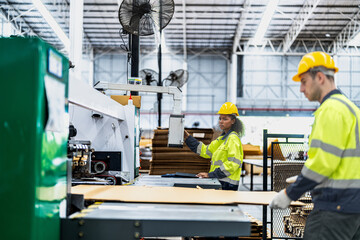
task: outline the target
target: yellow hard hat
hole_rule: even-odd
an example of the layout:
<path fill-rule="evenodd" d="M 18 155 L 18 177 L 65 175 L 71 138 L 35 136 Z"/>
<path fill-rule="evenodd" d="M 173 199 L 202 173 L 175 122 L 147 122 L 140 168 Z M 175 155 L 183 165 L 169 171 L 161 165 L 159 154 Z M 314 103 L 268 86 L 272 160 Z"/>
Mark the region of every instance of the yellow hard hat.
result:
<path fill-rule="evenodd" d="M 239 116 L 237 107 L 236 106 L 236 105 L 230 102 L 227 102 L 223 104 L 220 109 L 217 113 L 218 114 L 236 114 L 234 115 Z"/>
<path fill-rule="evenodd" d="M 338 68 L 336 66 L 335 68 L 335 63 L 332 57 L 326 53 L 322 52 L 312 52 L 303 56 L 298 66 L 298 72 L 292 79 L 297 82 L 301 80 L 300 75 L 306 72 L 310 69 L 314 67 L 322 66 L 329 69 L 332 69 L 336 72 L 334 73 L 338 72 Z"/>

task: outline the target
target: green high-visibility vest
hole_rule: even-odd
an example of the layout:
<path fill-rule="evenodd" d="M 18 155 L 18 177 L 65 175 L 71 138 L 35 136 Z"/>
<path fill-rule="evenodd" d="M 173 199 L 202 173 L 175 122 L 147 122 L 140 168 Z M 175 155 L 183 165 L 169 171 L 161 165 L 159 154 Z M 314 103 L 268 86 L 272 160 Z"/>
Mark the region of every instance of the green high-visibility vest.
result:
<path fill-rule="evenodd" d="M 202 157 L 207 158 L 211 158 L 211 163 L 210 172 L 214 171 L 218 168 L 227 176 L 218 180 L 226 182 L 238 186 L 241 174 L 241 169 L 243 158 L 243 150 L 241 142 L 238 133 L 234 132 L 229 133 L 227 137 L 223 139 L 224 135 L 219 137 L 208 145 L 203 144 L 202 142 L 198 145 L 197 152 Z"/>
<path fill-rule="evenodd" d="M 360 142 L 359 137 L 360 133 L 359 129 L 360 111 L 357 106 L 348 99 L 343 94 L 334 94 L 319 107 L 314 114 L 315 120 L 309 140 L 310 148 L 308 153 L 309 157 L 304 166 L 302 173 L 305 177 L 319 183 L 315 188 L 333 188 L 337 189 L 360 188 Z"/>

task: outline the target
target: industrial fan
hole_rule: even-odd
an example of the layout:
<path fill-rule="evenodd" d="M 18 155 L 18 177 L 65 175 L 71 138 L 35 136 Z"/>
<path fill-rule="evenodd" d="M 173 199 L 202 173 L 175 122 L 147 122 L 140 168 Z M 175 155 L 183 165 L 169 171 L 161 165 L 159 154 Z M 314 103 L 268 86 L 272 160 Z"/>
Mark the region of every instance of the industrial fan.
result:
<path fill-rule="evenodd" d="M 142 80 L 142 84 L 145 85 L 149 85 L 154 86 L 158 85 L 158 77 L 159 79 L 158 73 L 151 69 L 143 69 L 139 72 L 139 76 Z"/>
<path fill-rule="evenodd" d="M 157 32 L 160 34 L 159 39 L 161 39 L 162 29 L 166 27 L 172 19 L 175 9 L 174 0 L 123 0 L 119 8 L 118 17 L 123 29 L 129 33 L 129 48 L 131 48 L 131 77 L 139 77 L 139 55 L 140 49 L 139 47 L 140 43 L 139 36 L 144 36 L 151 35 Z M 161 41 L 159 41 L 158 48 L 158 60 L 159 68 L 157 85 L 162 87 L 161 54 Z M 161 125 L 161 104 L 162 94 L 158 92 L 158 113 L 159 115 L 158 122 L 159 128 Z"/>
<path fill-rule="evenodd" d="M 187 71 L 182 69 L 179 69 L 175 71 L 171 71 L 168 77 L 164 79 L 164 85 L 167 86 L 175 86 L 179 88 L 181 88 L 188 80 L 188 73 Z"/>
<path fill-rule="evenodd" d="M 119 20 L 124 29 L 131 34 L 142 36 L 153 35 L 155 31 L 159 31 L 164 28 L 168 25 L 174 13 L 174 0 L 123 0 L 120 6 L 119 11 Z"/>

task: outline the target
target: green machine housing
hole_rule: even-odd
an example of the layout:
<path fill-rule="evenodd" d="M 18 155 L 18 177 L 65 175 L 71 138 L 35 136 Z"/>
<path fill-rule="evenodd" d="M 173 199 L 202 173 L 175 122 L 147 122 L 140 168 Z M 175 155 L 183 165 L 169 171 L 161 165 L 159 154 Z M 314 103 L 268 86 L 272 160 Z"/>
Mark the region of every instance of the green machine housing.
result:
<path fill-rule="evenodd" d="M 1 95 L 0 134 L 0 150 L 1 154 L 0 167 L 2 171 L 0 175 L 0 202 L 2 209 L 0 229 L 1 239 L 52 240 L 60 238 L 60 216 L 59 209 L 66 196 L 66 177 L 68 122 L 67 104 L 68 86 L 68 59 L 50 45 L 37 38 L 9 37 L 11 38 L 0 38 L 0 68 L 2 88 Z"/>

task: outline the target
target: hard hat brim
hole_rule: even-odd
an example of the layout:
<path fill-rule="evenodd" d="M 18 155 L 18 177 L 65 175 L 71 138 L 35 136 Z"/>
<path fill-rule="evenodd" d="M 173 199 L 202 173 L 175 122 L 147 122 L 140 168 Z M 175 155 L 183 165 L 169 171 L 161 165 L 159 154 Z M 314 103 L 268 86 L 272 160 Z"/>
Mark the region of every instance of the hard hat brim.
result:
<path fill-rule="evenodd" d="M 299 73 L 293 76 L 292 79 L 292 80 L 296 82 L 300 82 L 301 80 L 300 74 L 301 76 L 304 72 L 305 73 L 304 71 L 303 73 Z M 336 67 L 333 68 L 335 73 L 339 72 L 338 71 L 338 68 Z"/>
<path fill-rule="evenodd" d="M 301 80 L 300 76 L 302 73 L 301 74 L 297 74 L 292 77 L 292 80 L 296 82 L 300 82 Z"/>
<path fill-rule="evenodd" d="M 239 116 L 239 114 L 237 113 L 233 113 L 231 114 L 227 113 L 223 113 L 219 111 L 220 112 L 218 112 L 215 114 L 222 115 L 220 114 L 227 115 L 234 115 Z"/>

